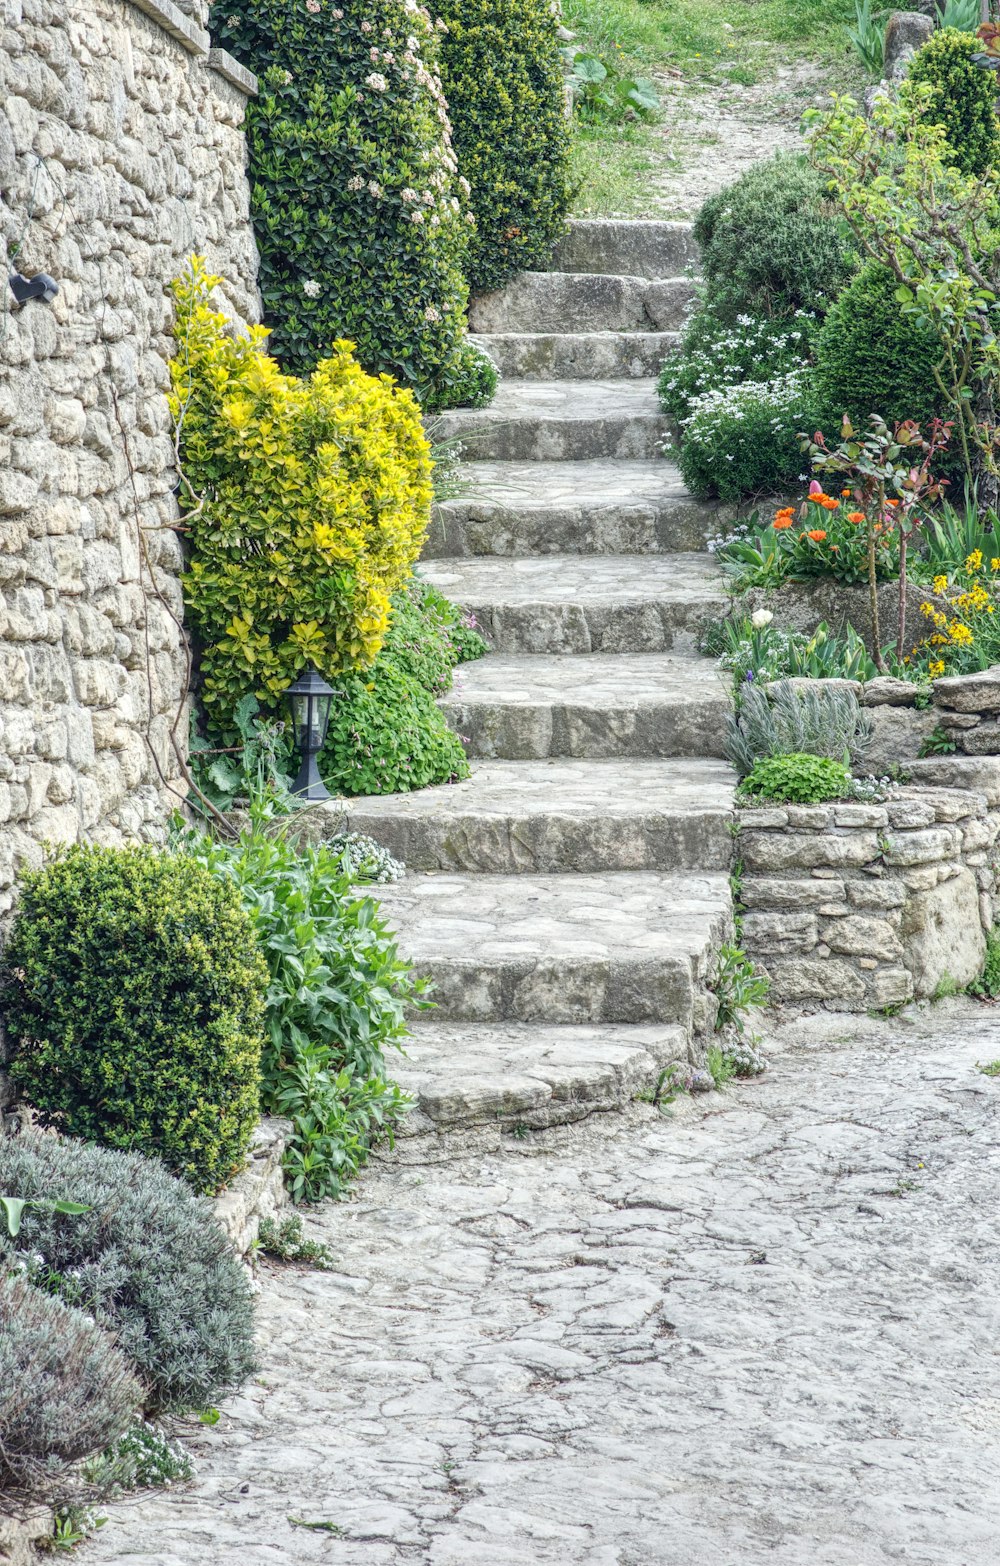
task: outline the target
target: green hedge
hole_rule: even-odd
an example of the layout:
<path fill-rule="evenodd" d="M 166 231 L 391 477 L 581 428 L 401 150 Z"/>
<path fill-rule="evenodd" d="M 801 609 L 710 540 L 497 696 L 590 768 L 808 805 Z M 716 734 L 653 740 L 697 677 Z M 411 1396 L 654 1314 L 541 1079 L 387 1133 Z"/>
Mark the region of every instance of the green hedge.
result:
<path fill-rule="evenodd" d="M 44 868 L 26 874 L 0 977 L 0 1005 L 12 1051 L 10 1070 L 18 1090 L 39 1112 L 42 1124 L 107 1146 L 157 1157 L 201 1192 L 214 1192 L 241 1167 L 258 1118 L 263 1006 L 267 975 L 256 945 L 254 928 L 234 891 L 188 860 L 145 847 L 117 848 L 77 845 L 64 850 Z"/>
<path fill-rule="evenodd" d="M 909 68 L 908 81 L 914 85 L 929 84 L 934 92 L 926 115 L 931 122 L 942 126 L 955 156 L 955 164 L 967 175 L 982 175 L 997 163 L 1000 152 L 1000 135 L 996 111 L 997 79 L 994 72 L 976 65 L 971 57 L 984 47 L 975 35 L 949 28 L 937 31 L 916 54 Z"/>
<path fill-rule="evenodd" d="M 465 333 L 464 257 L 473 220 L 460 183 L 438 73 L 439 34 L 425 10 L 388 0 L 335 8 L 326 0 L 313 11 L 299 0 L 218 0 L 210 18 L 214 40 L 261 77 L 262 95 L 248 105 L 247 122 L 254 227 L 261 256 L 260 281 L 273 351 L 287 371 L 307 375 L 338 338 L 354 341 L 362 367 L 372 373 L 388 372 L 415 390 L 426 406 L 451 406 L 450 385 L 464 374 L 459 352 Z"/>
<path fill-rule="evenodd" d="M 473 293 L 500 288 L 520 270 L 541 266 L 563 231 L 570 198 L 569 177 L 570 128 L 565 113 L 564 78 L 556 20 L 550 0 L 441 0 L 439 11 L 448 28 L 442 44 L 442 80 L 449 107 L 461 175 L 469 181 L 476 226 L 469 249 L 467 272 Z"/>

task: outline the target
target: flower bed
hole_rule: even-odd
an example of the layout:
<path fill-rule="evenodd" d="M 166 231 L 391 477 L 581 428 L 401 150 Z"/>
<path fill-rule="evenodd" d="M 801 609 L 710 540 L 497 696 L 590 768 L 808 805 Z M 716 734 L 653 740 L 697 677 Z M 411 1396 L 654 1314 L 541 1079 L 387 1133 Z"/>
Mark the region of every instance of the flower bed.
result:
<path fill-rule="evenodd" d="M 918 787 L 906 790 L 882 804 L 835 802 L 829 804 L 744 807 L 738 813 L 743 948 L 770 979 L 772 1000 L 854 1011 L 892 1007 L 967 985 L 978 978 L 985 959 L 987 934 L 993 927 L 996 880 L 992 861 L 1000 829 L 1000 811 L 981 793 L 958 789 Z"/>

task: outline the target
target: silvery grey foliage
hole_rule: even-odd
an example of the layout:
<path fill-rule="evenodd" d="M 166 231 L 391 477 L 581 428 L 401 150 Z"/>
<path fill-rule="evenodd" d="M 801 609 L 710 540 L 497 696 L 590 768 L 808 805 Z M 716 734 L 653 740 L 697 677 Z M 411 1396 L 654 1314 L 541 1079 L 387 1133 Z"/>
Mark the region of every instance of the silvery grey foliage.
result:
<path fill-rule="evenodd" d="M 862 709 L 852 690 L 823 681 L 799 683 L 783 680 L 765 686 L 749 684 L 740 689 L 737 708 L 730 717 L 726 740 L 726 754 L 742 778 L 748 775 L 756 761 L 766 757 L 806 753 L 849 764 L 863 756 L 872 742 L 874 727 L 872 717 Z"/>
<path fill-rule="evenodd" d="M 148 1408 L 180 1412 L 204 1409 L 240 1386 L 255 1369 L 253 1301 L 247 1277 L 214 1217 L 211 1202 L 196 1195 L 155 1160 L 49 1136 L 26 1134 L 0 1139 L 0 1190 L 16 1196 L 64 1198 L 86 1204 L 89 1211 L 71 1216 L 28 1208 L 16 1240 L 0 1232 L 0 1272 L 21 1261 L 26 1279 L 63 1296 L 113 1334 L 144 1382 Z"/>

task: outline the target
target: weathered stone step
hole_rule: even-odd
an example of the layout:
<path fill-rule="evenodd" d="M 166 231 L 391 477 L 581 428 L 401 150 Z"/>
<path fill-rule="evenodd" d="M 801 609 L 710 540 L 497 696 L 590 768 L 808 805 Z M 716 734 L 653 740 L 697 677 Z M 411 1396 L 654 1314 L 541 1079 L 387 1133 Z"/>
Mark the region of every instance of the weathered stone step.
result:
<path fill-rule="evenodd" d="M 676 277 L 698 262 L 699 254 L 691 223 L 654 220 L 599 219 L 572 219 L 567 233 L 556 246 L 549 264 L 553 271 L 590 274 L 619 273 L 653 279 Z"/>
<path fill-rule="evenodd" d="M 360 799 L 349 804 L 351 830 L 372 834 L 413 871 L 444 870 L 507 874 L 649 870 L 668 872 L 728 870 L 731 859 L 734 773 L 723 762 L 699 758 L 678 760 L 485 762 L 476 764 L 468 781 L 404 794 Z"/>
<path fill-rule="evenodd" d="M 655 394 L 655 382 L 647 380 L 582 382 L 513 380 L 501 384 L 494 403 L 486 410 L 454 410 L 440 415 L 435 422 L 436 439 L 460 439 L 467 459 L 522 462 L 594 459 L 656 458 L 669 429 Z"/>
<path fill-rule="evenodd" d="M 392 1062 L 392 1076 L 414 1100 L 414 1110 L 403 1119 L 397 1134 L 403 1137 L 481 1125 L 523 1125 L 538 1128 L 579 1120 L 593 1113 L 627 1107 L 641 1089 L 655 1087 L 660 1072 L 673 1061 L 682 1066 L 695 1063 L 685 1028 L 671 1024 L 546 1026 L 511 1023 L 454 1023 L 419 1019 L 407 1041 L 405 1059 Z"/>
<path fill-rule="evenodd" d="M 508 332 L 500 334 L 481 334 L 473 339 L 490 355 L 505 377 L 582 380 L 653 377 L 657 375 L 665 360 L 678 349 L 678 332 L 633 332 L 527 333 Z"/>
<path fill-rule="evenodd" d="M 676 276 L 654 281 L 640 276 L 619 276 L 552 271 L 522 273 L 502 290 L 478 296 L 469 303 L 469 322 L 472 333 L 549 333 L 675 331 L 683 325 L 696 295 L 692 278 Z"/>
<path fill-rule="evenodd" d="M 673 654 L 608 655 L 593 654 L 585 656 L 491 656 L 457 669 L 454 688 L 440 703 L 452 727 L 465 739 L 469 756 L 487 759 L 517 759 L 705 756 L 721 758 L 729 703 L 729 692 L 709 659 Z"/>
<path fill-rule="evenodd" d="M 732 920 L 728 878 L 722 874 L 678 877 L 642 872 L 630 874 L 525 876 L 437 875 L 411 878 L 379 891 L 385 914 L 398 935 L 400 950 L 435 982 L 436 1015 L 446 1020 L 563 1023 L 674 1023 L 693 1034 L 705 1030 L 711 1006 L 703 984 Z"/>
<path fill-rule="evenodd" d="M 729 603 L 712 556 L 690 553 L 658 556 L 537 556 L 520 559 L 451 559 L 426 564 L 424 575 L 451 599 L 474 614 L 480 629 L 499 653 L 648 653 L 696 649 L 699 631 L 707 619 L 724 617 Z"/>
<path fill-rule="evenodd" d="M 423 551 L 423 559 L 492 556 L 638 554 L 699 550 L 724 527 L 732 511 L 712 503 L 696 501 L 686 489 L 675 465 L 660 458 L 646 461 L 597 460 L 570 462 L 469 462 L 464 469 L 468 492 L 438 508 Z"/>

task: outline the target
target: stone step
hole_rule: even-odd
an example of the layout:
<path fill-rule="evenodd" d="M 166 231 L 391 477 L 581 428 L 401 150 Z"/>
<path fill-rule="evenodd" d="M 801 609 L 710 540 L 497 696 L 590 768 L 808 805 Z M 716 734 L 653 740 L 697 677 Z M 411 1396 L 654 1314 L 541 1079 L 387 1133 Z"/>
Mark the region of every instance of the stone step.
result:
<path fill-rule="evenodd" d="M 679 330 L 687 317 L 695 298 L 695 284 L 692 278 L 676 276 L 654 281 L 641 276 L 553 272 L 523 272 L 502 290 L 478 296 L 469 302 L 469 327 L 474 334 L 516 333 L 659 332 Z"/>
<path fill-rule="evenodd" d="M 554 381 L 512 380 L 501 383 L 494 403 L 486 410 L 453 410 L 437 416 L 434 428 L 435 440 L 460 440 L 467 459 L 516 462 L 600 459 L 652 459 L 658 455 L 669 428 L 655 394 L 655 381 Z"/>
<path fill-rule="evenodd" d="M 728 870 L 731 861 L 734 775 L 725 763 L 701 758 L 679 760 L 585 761 L 495 761 L 476 764 L 468 781 L 403 794 L 353 800 L 349 805 L 350 830 L 371 834 L 412 871 L 464 871 L 503 874 L 648 870 L 667 872 Z"/>
<path fill-rule="evenodd" d="M 680 649 L 695 652 L 700 629 L 709 618 L 723 618 L 729 604 L 717 566 L 710 555 L 686 554 L 652 556 L 537 556 L 518 559 L 447 559 L 427 563 L 423 574 L 448 597 L 475 615 L 478 626 L 497 652 L 505 654 L 653 653 Z"/>
<path fill-rule="evenodd" d="M 644 461 L 597 460 L 569 462 L 468 462 L 462 469 L 468 492 L 438 508 L 423 551 L 424 561 L 450 557 L 642 554 L 698 550 L 727 526 L 732 510 L 692 498 L 675 466 L 662 458 Z"/>
<path fill-rule="evenodd" d="M 481 334 L 473 338 L 491 357 L 505 377 L 582 380 L 653 377 L 658 374 L 665 360 L 676 352 L 680 334 L 676 332 L 609 332 L 580 333 L 525 333 Z"/>
<path fill-rule="evenodd" d="M 699 262 L 699 254 L 691 223 L 654 220 L 599 219 L 572 219 L 567 234 L 557 243 L 549 264 L 551 270 L 569 273 L 604 274 L 611 272 L 653 279 L 676 277 Z"/>
<path fill-rule="evenodd" d="M 689 1036 L 707 1031 L 712 1002 L 704 986 L 719 946 L 731 929 L 731 895 L 726 875 L 675 876 L 640 872 L 627 873 L 502 876 L 438 875 L 411 878 L 379 890 L 383 911 L 398 936 L 400 951 L 435 982 L 436 1017 L 449 1021 L 566 1024 L 611 1022 L 679 1024 Z"/>
<path fill-rule="evenodd" d="M 594 654 L 583 656 L 490 656 L 457 669 L 453 689 L 440 703 L 452 727 L 464 738 L 469 755 L 476 758 L 522 760 L 562 757 L 576 758 L 722 756 L 724 735 L 730 704 L 728 688 L 709 659 L 677 654 Z"/>
<path fill-rule="evenodd" d="M 396 1133 L 403 1137 L 484 1125 L 546 1127 L 583 1119 L 590 1114 L 626 1108 L 641 1090 L 655 1087 L 662 1069 L 673 1062 L 685 1070 L 695 1063 L 686 1030 L 676 1024 L 551 1026 L 513 1023 L 453 1023 L 419 1019 L 406 1043 L 406 1058 L 391 1063 L 392 1076 L 415 1102 Z"/>

